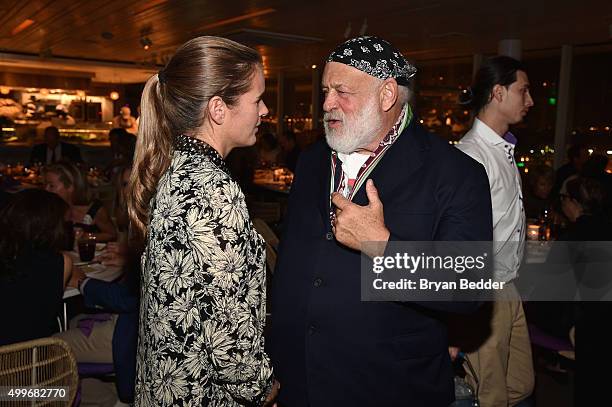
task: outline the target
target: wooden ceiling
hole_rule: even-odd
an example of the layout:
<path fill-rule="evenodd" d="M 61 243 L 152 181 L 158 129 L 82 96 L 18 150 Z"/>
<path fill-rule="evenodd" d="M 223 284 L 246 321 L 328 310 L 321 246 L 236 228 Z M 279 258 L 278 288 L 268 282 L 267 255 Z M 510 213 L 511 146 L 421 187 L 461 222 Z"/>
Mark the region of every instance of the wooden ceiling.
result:
<path fill-rule="evenodd" d="M 111 82 L 141 82 L 166 61 L 180 44 L 197 35 L 222 35 L 251 45 L 261 52 L 270 76 L 281 69 L 289 76 L 307 77 L 311 64 L 320 64 L 332 48 L 347 36 L 356 36 L 363 32 L 382 36 L 393 43 L 417 63 L 452 57 L 469 57 L 475 53 L 496 53 L 499 40 L 506 38 L 520 38 L 524 51 L 557 49 L 563 44 L 598 44 L 612 50 L 612 2 L 608 0 L 585 0 L 581 1 L 517 0 L 505 4 L 489 0 L 425 0 L 333 1 L 315 0 L 301 2 L 285 0 L 216 1 L 202 0 L 29 0 L 1 0 L 0 5 L 0 71 L 8 66 L 39 67 L 94 72 L 94 81 Z M 143 49 L 143 40 L 150 40 L 152 46 L 147 50 Z"/>

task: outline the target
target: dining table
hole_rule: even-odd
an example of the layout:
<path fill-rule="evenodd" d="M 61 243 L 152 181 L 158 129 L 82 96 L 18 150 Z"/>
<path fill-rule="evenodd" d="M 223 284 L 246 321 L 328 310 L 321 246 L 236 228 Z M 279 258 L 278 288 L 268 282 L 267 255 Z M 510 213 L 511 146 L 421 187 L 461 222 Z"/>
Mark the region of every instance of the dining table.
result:
<path fill-rule="evenodd" d="M 103 252 L 106 244 L 97 242 L 95 256 L 93 261 L 81 261 L 78 253 L 75 251 L 66 252 L 67 255 L 71 257 L 74 266 L 80 268 L 88 278 L 93 278 L 109 282 L 117 281 L 122 275 L 122 268 L 118 266 L 111 266 L 105 265 L 94 259 Z M 68 329 L 67 306 L 67 299 L 81 295 L 80 291 L 76 288 L 67 286 L 64 291 L 63 300 L 63 315 L 61 318 L 61 327 L 64 331 Z"/>
<path fill-rule="evenodd" d="M 289 169 L 280 167 L 282 168 L 258 169 L 254 171 L 253 184 L 258 187 L 274 192 L 280 193 L 285 195 L 289 194 L 293 178 L 293 174 Z"/>

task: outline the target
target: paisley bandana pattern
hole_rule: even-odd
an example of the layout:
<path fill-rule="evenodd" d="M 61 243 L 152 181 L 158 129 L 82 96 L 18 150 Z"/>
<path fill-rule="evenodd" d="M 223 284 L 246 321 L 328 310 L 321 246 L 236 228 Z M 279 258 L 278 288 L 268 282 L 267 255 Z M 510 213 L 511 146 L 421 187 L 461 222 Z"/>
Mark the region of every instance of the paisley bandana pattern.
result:
<path fill-rule="evenodd" d="M 398 50 L 385 40 L 374 36 L 363 36 L 348 40 L 337 47 L 328 57 L 327 62 L 339 62 L 353 67 L 370 75 L 383 80 L 391 77 L 395 79 L 399 85 L 408 86 L 410 78 L 415 75 L 417 71 L 416 67 L 408 62 Z"/>

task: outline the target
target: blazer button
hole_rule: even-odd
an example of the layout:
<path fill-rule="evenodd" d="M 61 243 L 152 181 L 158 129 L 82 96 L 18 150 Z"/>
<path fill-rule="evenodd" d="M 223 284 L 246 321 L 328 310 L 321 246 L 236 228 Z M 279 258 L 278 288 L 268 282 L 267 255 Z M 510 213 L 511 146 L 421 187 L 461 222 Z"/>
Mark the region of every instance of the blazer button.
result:
<path fill-rule="evenodd" d="M 308 333 L 311 335 L 313 335 L 315 333 L 316 329 L 316 327 L 312 324 L 311 324 L 308 329 Z"/>
<path fill-rule="evenodd" d="M 332 232 L 327 232 L 325 236 L 326 238 L 326 240 L 330 241 L 334 239 L 334 236 Z"/>
<path fill-rule="evenodd" d="M 314 281 L 314 287 L 320 287 L 322 284 L 322 279 L 320 278 L 316 278 Z"/>

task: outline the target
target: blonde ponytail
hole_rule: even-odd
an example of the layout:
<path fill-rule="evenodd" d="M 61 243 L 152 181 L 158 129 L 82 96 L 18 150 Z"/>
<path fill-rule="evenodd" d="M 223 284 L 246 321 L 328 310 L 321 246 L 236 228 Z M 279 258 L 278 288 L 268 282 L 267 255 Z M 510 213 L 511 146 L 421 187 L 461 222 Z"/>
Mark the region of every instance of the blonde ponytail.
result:
<path fill-rule="evenodd" d="M 204 36 L 192 39 L 179 48 L 163 70 L 149 79 L 145 85 L 141 101 L 141 113 L 133 165 L 130 177 L 127 201 L 132 235 L 136 238 L 145 238 L 149 221 L 149 208 L 160 178 L 170 165 L 173 148 L 174 138 L 181 134 L 195 134 L 202 126 L 206 117 L 206 107 L 211 97 L 220 96 L 228 106 L 234 106 L 238 101 L 239 97 L 250 89 L 252 75 L 261 63 L 261 57 L 255 50 L 227 39 L 216 37 Z"/>

